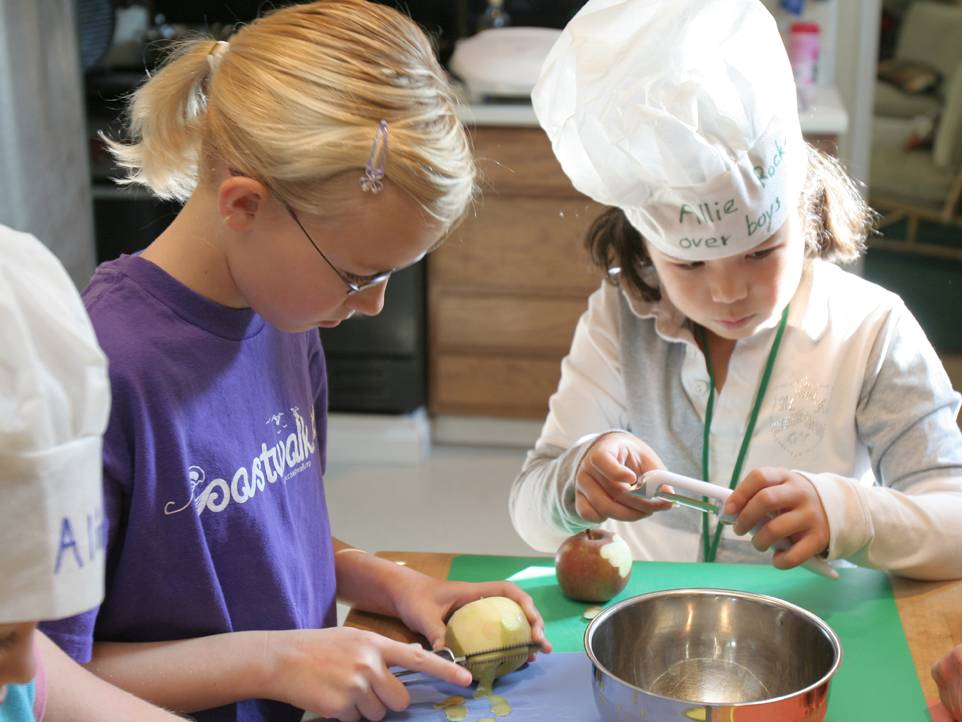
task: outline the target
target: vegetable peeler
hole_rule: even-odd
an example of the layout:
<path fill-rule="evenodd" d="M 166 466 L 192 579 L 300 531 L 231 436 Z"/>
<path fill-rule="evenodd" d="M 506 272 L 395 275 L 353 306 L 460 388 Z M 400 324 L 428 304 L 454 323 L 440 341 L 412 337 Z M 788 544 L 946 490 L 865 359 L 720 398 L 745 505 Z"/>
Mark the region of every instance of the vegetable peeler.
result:
<path fill-rule="evenodd" d="M 442 647 L 433 651 L 436 655 L 470 670 L 475 666 L 499 663 L 509 658 L 522 657 L 526 659 L 532 652 L 540 652 L 543 648 L 541 643 L 532 641 L 527 643 L 496 648 L 481 651 L 457 657 L 449 647 Z M 394 673 L 395 677 L 400 678 L 421 673 L 418 670 L 401 670 Z"/>
<path fill-rule="evenodd" d="M 663 498 L 679 505 L 706 513 L 716 514 L 720 524 L 734 524 L 735 518 L 723 513 L 724 504 L 732 493 L 732 489 L 660 469 L 648 471 L 640 477 L 631 493 L 644 498 Z M 813 556 L 800 565 L 811 571 L 831 579 L 838 579 L 839 574 L 826 560 Z M 785 550 L 791 545 L 783 538 L 773 546 L 778 550 Z M 674 493 L 660 490 L 665 485 L 672 487 L 674 492 L 681 491 L 688 493 Z M 762 524 L 760 523 L 752 532 L 753 537 Z M 700 497 L 708 497 L 707 501 Z"/>

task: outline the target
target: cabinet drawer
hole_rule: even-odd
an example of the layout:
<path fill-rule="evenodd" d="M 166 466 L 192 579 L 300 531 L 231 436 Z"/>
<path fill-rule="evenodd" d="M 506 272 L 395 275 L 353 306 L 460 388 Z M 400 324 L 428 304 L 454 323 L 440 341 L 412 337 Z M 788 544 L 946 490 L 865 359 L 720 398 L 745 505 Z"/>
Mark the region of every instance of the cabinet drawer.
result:
<path fill-rule="evenodd" d="M 476 160 L 480 174 L 480 183 L 485 192 L 510 192 L 512 196 L 524 195 L 581 197 L 571 184 L 554 155 L 548 138 L 540 128 L 520 128 L 476 127 L 471 130 Z"/>
<path fill-rule="evenodd" d="M 560 356 L 556 360 L 469 356 L 441 354 L 432 359 L 431 380 L 431 412 L 437 414 L 508 416 L 543 419 L 547 413 L 549 396 L 556 390 L 560 377 Z"/>
<path fill-rule="evenodd" d="M 451 294 L 432 306 L 429 342 L 434 352 L 448 352 L 465 353 L 473 350 L 522 356 L 540 356 L 559 359 L 568 352 L 577 321 L 587 307 L 587 296 L 583 299 L 556 299 L 511 297 L 507 296 L 483 297 Z"/>
<path fill-rule="evenodd" d="M 456 288 L 461 290 L 504 291 L 511 293 L 584 297 L 600 283 L 601 273 L 592 267 L 584 245 L 585 232 L 603 208 L 588 201 L 522 198 L 508 199 L 486 197 L 477 217 L 469 217 L 448 241 L 430 257 L 429 271 L 431 288 Z"/>

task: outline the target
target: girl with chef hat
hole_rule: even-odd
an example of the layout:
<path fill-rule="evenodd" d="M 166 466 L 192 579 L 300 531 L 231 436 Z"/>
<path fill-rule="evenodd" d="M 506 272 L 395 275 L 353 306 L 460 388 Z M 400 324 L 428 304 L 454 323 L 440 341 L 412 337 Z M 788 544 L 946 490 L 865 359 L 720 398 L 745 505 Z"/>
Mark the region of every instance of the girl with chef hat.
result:
<path fill-rule="evenodd" d="M 102 681 L 76 664 L 36 629 L 37 621 L 73 615 L 99 605 L 104 587 L 103 514 L 101 484 L 101 436 L 106 425 L 110 398 L 106 362 L 72 281 L 55 257 L 34 237 L 0 226 L 0 502 L 0 722 L 142 720 L 146 722 L 172 722 L 177 718 Z"/>
<path fill-rule="evenodd" d="M 590 0 L 567 27 L 551 52 L 533 95 L 535 111 L 564 170 L 579 191 L 611 207 L 588 232 L 591 257 L 610 277 L 592 296 L 579 323 L 541 434 L 513 488 L 510 503 L 514 527 L 532 547 L 550 553 L 568 535 L 598 524 L 620 533 L 639 560 L 768 562 L 785 569 L 822 556 L 924 579 L 962 578 L 962 437 L 955 420 L 961 402 L 923 331 L 897 296 L 832 264 L 856 259 L 872 222 L 871 214 L 838 164 L 802 141 L 791 69 L 773 19 L 759 0 Z M 630 493 L 640 474 L 658 467 L 735 489 L 723 510 L 737 518 L 731 526 L 663 500 L 649 500 Z"/>
<path fill-rule="evenodd" d="M 445 76 L 426 37 L 409 18 L 384 5 L 358 0 L 330 0 L 282 7 L 241 28 L 228 42 L 202 38 L 184 43 L 131 98 L 129 141 L 109 144 L 129 178 L 161 196 L 186 201 L 171 225 L 143 252 L 101 265 L 83 296 L 109 363 L 113 404 L 104 444 L 104 516 L 108 564 L 105 601 L 96 610 L 43 627 L 70 655 L 116 685 L 203 722 L 300 721 L 304 709 L 341 720 L 378 719 L 409 704 L 408 692 L 388 667 L 399 664 L 459 684 L 471 683 L 469 671 L 426 651 L 365 631 L 336 627 L 336 596 L 368 611 L 400 617 L 407 626 L 439 644 L 452 609 L 483 596 L 510 596 L 525 608 L 537 639 L 543 639 L 543 623 L 529 596 L 511 583 L 469 584 L 438 580 L 356 550 L 332 537 L 324 493 L 327 392 L 325 362 L 317 327 L 334 327 L 353 314 L 378 314 L 390 273 L 415 263 L 436 246 L 469 205 L 474 189 L 474 162 Z"/>

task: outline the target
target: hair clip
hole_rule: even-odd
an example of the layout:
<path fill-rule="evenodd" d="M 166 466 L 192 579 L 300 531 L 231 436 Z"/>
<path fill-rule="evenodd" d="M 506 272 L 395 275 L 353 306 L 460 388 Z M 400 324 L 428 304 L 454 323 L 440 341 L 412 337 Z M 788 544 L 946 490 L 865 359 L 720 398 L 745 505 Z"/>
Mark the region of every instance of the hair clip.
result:
<path fill-rule="evenodd" d="M 383 180 L 385 176 L 385 167 L 388 149 L 388 124 L 385 120 L 381 120 L 378 125 L 368 161 L 366 165 L 365 172 L 360 181 L 362 191 L 377 194 L 383 190 Z"/>
<path fill-rule="evenodd" d="M 209 71 L 211 74 L 216 70 L 229 47 L 229 43 L 226 41 L 217 41 L 211 49 L 207 57 L 209 67 Z"/>

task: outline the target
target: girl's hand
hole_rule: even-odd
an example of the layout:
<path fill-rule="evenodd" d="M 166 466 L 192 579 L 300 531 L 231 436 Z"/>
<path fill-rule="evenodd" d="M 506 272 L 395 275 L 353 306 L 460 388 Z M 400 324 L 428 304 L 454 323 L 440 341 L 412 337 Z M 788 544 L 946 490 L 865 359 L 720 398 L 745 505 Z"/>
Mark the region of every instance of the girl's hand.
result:
<path fill-rule="evenodd" d="M 737 516 L 734 526 L 735 533 L 741 535 L 751 531 L 758 525 L 763 524 L 753 538 L 753 546 L 760 551 L 765 551 L 783 539 L 791 545 L 787 550 L 774 552 L 773 565 L 781 569 L 792 568 L 825 551 L 829 546 L 830 534 L 828 519 L 814 485 L 801 475 L 782 468 L 765 468 L 754 469 L 738 484 L 726 503 L 723 513 Z"/>
<path fill-rule="evenodd" d="M 672 503 L 663 499 L 649 500 L 629 494 L 628 489 L 636 483 L 638 476 L 652 469 L 665 469 L 664 465 L 652 449 L 635 436 L 622 432 L 613 432 L 599 437 L 583 457 L 576 474 L 576 512 L 588 522 L 599 523 L 609 518 L 624 521 L 635 521 L 649 516 L 655 512 L 671 508 Z"/>
<path fill-rule="evenodd" d="M 320 630 L 295 630 L 268 633 L 268 653 L 273 673 L 267 687 L 270 698 L 284 701 L 302 709 L 344 722 L 383 719 L 388 711 L 402 711 L 410 702 L 408 691 L 387 667 L 396 665 L 419 671 L 453 684 L 468 686 L 472 681 L 470 672 L 416 645 L 401 643 L 371 632 L 345 627 L 336 627 Z"/>
<path fill-rule="evenodd" d="M 444 646 L 446 622 L 456 609 L 481 598 L 500 596 L 507 597 L 517 602 L 525 614 L 532 628 L 532 641 L 540 643 L 545 652 L 550 652 L 551 646 L 544 635 L 544 622 L 531 597 L 516 585 L 506 581 L 498 581 L 479 583 L 440 580 L 423 574 L 411 577 L 405 585 L 394 593 L 394 603 L 401 621 L 410 629 L 424 635 L 434 649 Z"/>
<path fill-rule="evenodd" d="M 962 720 L 962 643 L 953 649 L 934 665 L 931 670 L 932 676 L 938 686 L 941 702 L 955 720 Z"/>

